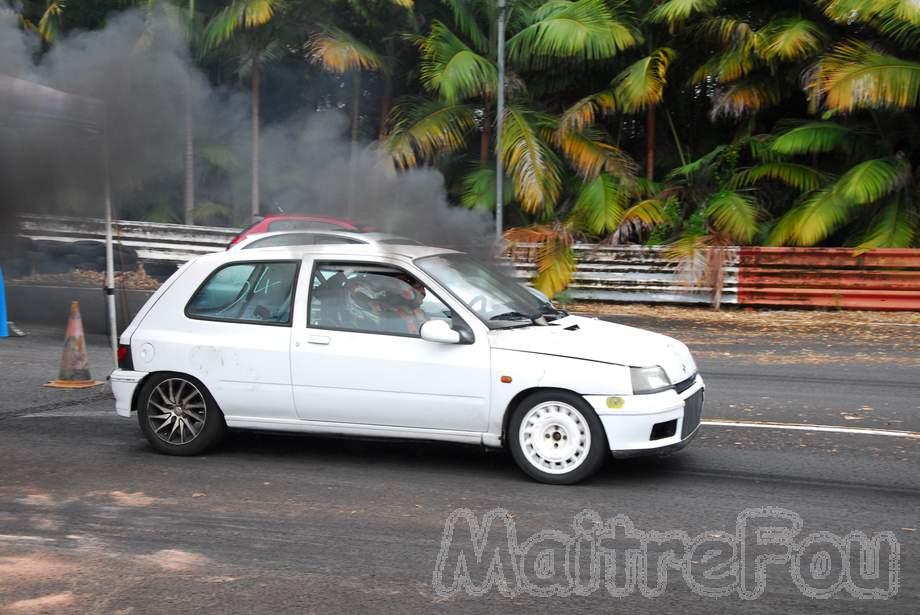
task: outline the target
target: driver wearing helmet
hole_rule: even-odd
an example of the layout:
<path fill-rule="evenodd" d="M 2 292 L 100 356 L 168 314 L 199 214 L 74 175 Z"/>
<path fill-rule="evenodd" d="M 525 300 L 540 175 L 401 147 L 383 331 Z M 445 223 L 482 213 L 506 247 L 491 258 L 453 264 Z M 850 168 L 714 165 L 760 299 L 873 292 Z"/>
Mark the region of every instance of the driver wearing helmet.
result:
<path fill-rule="evenodd" d="M 346 306 L 350 328 L 388 333 L 418 335 L 425 316 L 420 307 L 425 297 L 423 285 L 408 276 L 402 275 L 396 276 L 376 274 L 369 274 L 353 280 L 349 282 Z"/>

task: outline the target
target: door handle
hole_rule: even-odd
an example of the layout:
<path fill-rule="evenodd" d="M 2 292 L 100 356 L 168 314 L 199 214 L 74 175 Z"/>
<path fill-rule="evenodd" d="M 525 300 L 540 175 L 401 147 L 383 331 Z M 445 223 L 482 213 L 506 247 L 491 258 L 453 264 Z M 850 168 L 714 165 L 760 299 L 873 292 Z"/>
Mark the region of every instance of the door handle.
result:
<path fill-rule="evenodd" d="M 328 345 L 331 340 L 329 336 L 317 335 L 311 335 L 307 337 L 307 342 L 311 344 L 324 345 Z"/>

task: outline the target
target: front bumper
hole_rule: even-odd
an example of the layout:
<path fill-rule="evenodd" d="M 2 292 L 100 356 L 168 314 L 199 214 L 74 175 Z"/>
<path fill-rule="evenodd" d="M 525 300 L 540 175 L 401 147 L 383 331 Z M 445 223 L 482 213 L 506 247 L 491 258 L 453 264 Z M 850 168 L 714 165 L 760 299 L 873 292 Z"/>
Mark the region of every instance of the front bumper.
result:
<path fill-rule="evenodd" d="M 700 424 L 705 386 L 701 377 L 697 375 L 691 385 L 679 393 L 674 389 L 648 395 L 630 395 L 618 396 L 622 401 L 622 407 L 615 409 L 608 408 L 608 396 L 585 396 L 586 400 L 595 410 L 603 425 L 610 448 L 615 457 L 624 457 L 672 452 L 686 446 L 696 434 Z"/>
<path fill-rule="evenodd" d="M 119 416 L 126 417 L 130 417 L 133 410 L 133 402 L 135 391 L 139 383 L 148 374 L 144 372 L 117 369 L 112 372 L 110 378 L 112 389 L 116 404 L 116 412 Z"/>

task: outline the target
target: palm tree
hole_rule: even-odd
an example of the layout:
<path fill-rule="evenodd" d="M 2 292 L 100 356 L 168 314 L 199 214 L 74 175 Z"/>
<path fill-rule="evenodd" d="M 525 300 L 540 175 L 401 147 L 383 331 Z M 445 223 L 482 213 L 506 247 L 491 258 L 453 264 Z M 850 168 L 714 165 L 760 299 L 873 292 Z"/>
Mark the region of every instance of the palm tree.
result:
<path fill-rule="evenodd" d="M 244 32 L 248 35 L 242 46 L 244 51 L 240 54 L 240 75 L 248 74 L 250 78 L 252 106 L 251 127 L 251 189 L 250 212 L 253 219 L 260 214 L 260 142 L 261 64 L 276 58 L 278 53 L 278 42 L 264 29 L 274 20 L 279 19 L 278 14 L 285 6 L 282 0 L 233 0 L 212 18 L 207 25 L 205 31 L 206 49 L 212 49 L 228 41 L 240 32 Z"/>
<path fill-rule="evenodd" d="M 920 173 L 916 167 L 920 129 L 914 110 L 920 105 L 920 63 L 916 49 L 920 38 L 920 8 L 909 2 L 886 0 L 878 2 L 858 2 L 854 0 L 825 0 L 820 2 L 825 16 L 839 26 L 851 28 L 851 34 L 818 56 L 807 72 L 804 85 L 811 109 L 825 119 L 782 123 L 768 141 L 770 159 L 751 166 L 745 177 L 752 182 L 763 179 L 785 182 L 801 194 L 790 210 L 780 217 L 767 238 L 773 244 L 815 245 L 831 238 L 865 249 L 880 247 L 909 247 L 920 241 Z"/>
<path fill-rule="evenodd" d="M 578 82 L 564 68 L 606 63 L 639 41 L 631 16 L 601 0 L 554 0 L 550 2 L 515 2 L 508 7 L 508 68 L 505 85 L 509 100 L 504 116 L 501 155 L 508 175 L 510 201 L 539 226 L 508 231 L 509 240 L 536 239 L 543 245 L 542 270 L 535 283 L 551 295 L 563 289 L 573 269 L 571 243 L 575 234 L 583 229 L 606 234 L 622 223 L 631 195 L 636 194 L 635 165 L 593 122 L 560 113 L 566 104 L 537 104 L 531 92 L 541 91 L 541 99 L 565 101 Z M 495 171 L 491 163 L 497 79 L 495 29 L 496 5 L 483 0 L 446 0 L 453 20 L 452 26 L 434 19 L 426 36 L 414 37 L 421 57 L 420 80 L 425 96 L 404 100 L 394 108 L 388 145 L 396 165 L 402 168 L 470 154 L 479 161 L 462 176 L 462 202 L 470 207 L 494 207 Z M 476 148 L 469 138 L 479 141 Z"/>

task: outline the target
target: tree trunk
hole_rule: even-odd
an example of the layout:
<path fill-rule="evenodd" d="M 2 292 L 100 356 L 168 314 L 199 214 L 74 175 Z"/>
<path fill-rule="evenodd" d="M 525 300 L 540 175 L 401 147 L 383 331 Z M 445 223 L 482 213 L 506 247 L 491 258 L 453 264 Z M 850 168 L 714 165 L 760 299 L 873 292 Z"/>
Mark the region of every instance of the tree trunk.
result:
<path fill-rule="evenodd" d="M 654 105 L 649 105 L 647 112 L 647 125 L 646 129 L 647 135 L 646 175 L 648 180 L 653 180 L 654 176 L 656 128 L 656 114 Z"/>
<path fill-rule="evenodd" d="M 184 111 L 185 129 L 185 177 L 184 220 L 185 224 L 194 224 L 195 191 L 194 137 L 193 134 L 193 128 L 192 105 L 190 88 L 187 88 L 185 95 L 185 107 Z"/>
<path fill-rule="evenodd" d="M 480 144 L 480 164 L 483 169 L 488 165 L 490 150 L 489 152 L 490 144 L 490 134 L 488 126 L 483 126 L 483 129 L 481 133 Z"/>
<path fill-rule="evenodd" d="M 384 89 L 381 102 L 380 123 L 378 135 L 378 140 L 383 141 L 386 137 L 388 132 L 387 129 L 387 122 L 392 96 L 392 76 L 388 73 L 384 75 Z"/>
<path fill-rule="evenodd" d="M 712 299 L 711 306 L 713 310 L 719 311 L 720 309 L 723 292 L 724 280 L 725 270 L 724 272 L 726 258 L 725 257 L 724 248 L 720 246 L 709 250 L 707 266 L 711 269 L 712 289 Z"/>
<path fill-rule="evenodd" d="M 393 56 L 394 52 L 392 39 L 387 38 L 385 43 L 387 56 L 386 65 L 383 72 L 384 84 L 384 88 L 381 101 L 380 122 L 378 134 L 378 140 L 383 141 L 388 132 L 388 127 L 387 123 L 392 99 L 393 84 L 392 71 L 394 65 Z"/>
<path fill-rule="evenodd" d="M 251 84 L 252 88 L 252 140 L 251 175 L 252 179 L 251 186 L 251 217 L 254 222 L 260 211 L 260 68 L 257 60 L 253 60 L 253 64 Z"/>
<path fill-rule="evenodd" d="M 194 142 L 191 91 L 191 81 L 189 77 L 186 82 L 184 117 L 185 123 L 185 187 L 184 220 L 185 224 L 194 224 L 195 187 Z M 187 30 L 190 43 L 194 26 L 195 0 L 189 0 L 188 7 L 188 21 Z"/>
<path fill-rule="evenodd" d="M 350 219 L 355 215 L 355 205 L 358 159 L 358 148 L 361 94 L 361 71 L 355 70 L 353 74 L 352 128 L 351 135 L 351 153 L 349 181 L 347 191 L 347 214 Z"/>

